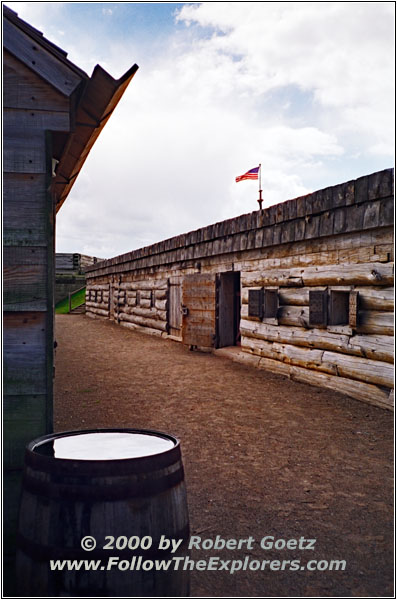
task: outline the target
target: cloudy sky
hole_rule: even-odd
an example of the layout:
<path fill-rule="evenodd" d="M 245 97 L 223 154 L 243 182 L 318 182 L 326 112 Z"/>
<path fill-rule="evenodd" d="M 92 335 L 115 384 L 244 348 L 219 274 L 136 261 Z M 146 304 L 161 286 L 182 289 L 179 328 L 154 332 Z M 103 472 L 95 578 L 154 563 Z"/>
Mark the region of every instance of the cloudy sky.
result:
<path fill-rule="evenodd" d="M 7 2 L 8 6 L 68 52 L 68 57 L 90 75 L 97 62 L 117 79 L 135 62 L 140 68 L 91 152 L 57 220 L 57 252 L 81 252 L 106 258 L 224 219 L 257 209 L 258 184 L 254 181 L 235 182 L 234 178 L 261 163 L 264 207 L 394 165 L 394 2 L 269 2 L 137 3 Z"/>

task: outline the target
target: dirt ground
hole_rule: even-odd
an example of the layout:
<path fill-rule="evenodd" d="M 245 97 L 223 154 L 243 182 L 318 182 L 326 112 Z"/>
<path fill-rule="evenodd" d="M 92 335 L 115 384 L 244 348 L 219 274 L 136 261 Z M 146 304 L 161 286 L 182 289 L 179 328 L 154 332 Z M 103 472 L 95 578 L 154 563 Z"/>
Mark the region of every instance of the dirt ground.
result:
<path fill-rule="evenodd" d="M 286 563 L 283 570 L 240 570 L 231 575 L 229 571 L 191 571 L 191 595 L 201 597 L 328 596 L 381 597 L 393 596 L 393 413 L 329 391 L 294 382 L 280 376 L 235 363 L 226 358 L 190 351 L 181 344 L 134 332 L 107 321 L 93 320 L 83 315 L 57 315 L 56 323 L 55 431 L 103 427 L 125 427 L 155 429 L 176 435 L 181 441 L 188 495 L 191 533 L 214 540 L 217 534 L 226 539 L 255 539 L 252 549 L 192 551 L 192 559 L 220 556 L 224 560 L 245 559 L 254 560 L 301 560 L 299 570 L 290 571 Z M 282 539 L 317 539 L 313 549 L 262 549 L 259 542 L 266 536 Z M 309 560 L 346 560 L 346 570 L 310 570 L 304 567 Z"/>

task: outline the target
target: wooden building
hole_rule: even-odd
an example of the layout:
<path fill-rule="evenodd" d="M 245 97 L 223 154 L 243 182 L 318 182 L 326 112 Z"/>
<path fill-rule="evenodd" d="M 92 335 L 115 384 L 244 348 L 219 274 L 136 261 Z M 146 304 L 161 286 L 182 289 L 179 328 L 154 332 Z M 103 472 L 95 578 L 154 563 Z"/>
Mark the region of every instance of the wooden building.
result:
<path fill-rule="evenodd" d="M 78 253 L 56 253 L 55 258 L 55 278 L 54 299 L 55 305 L 62 300 L 67 297 L 69 293 L 75 292 L 85 286 L 86 281 L 85 276 L 85 271 L 86 267 L 90 266 L 104 259 L 99 259 L 95 257 Z"/>
<path fill-rule="evenodd" d="M 310 384 L 327 387 L 380 407 L 389 408 L 393 405 L 393 260 L 393 219 L 394 213 L 393 170 L 389 169 L 248 214 L 187 233 L 97 264 L 87 269 L 86 312 L 90 317 L 111 319 L 123 326 L 180 341 L 192 348 L 208 350 L 237 346 L 231 353 L 235 359 Z"/>
<path fill-rule="evenodd" d="M 97 65 L 91 77 L 67 59 L 67 54 L 3 5 L 3 172 L 3 238 L 4 276 L 3 280 L 4 372 L 4 440 L 5 494 L 4 499 L 5 547 L 12 552 L 21 473 L 26 443 L 35 437 L 52 431 L 52 411 L 54 328 L 54 261 L 55 216 L 71 189 L 89 152 L 137 69 L 136 64 L 118 81 Z"/>
<path fill-rule="evenodd" d="M 55 269 L 57 274 L 64 274 L 68 275 L 72 273 L 77 274 L 84 274 L 86 268 L 104 260 L 97 257 L 75 253 L 56 253 L 55 258 Z"/>

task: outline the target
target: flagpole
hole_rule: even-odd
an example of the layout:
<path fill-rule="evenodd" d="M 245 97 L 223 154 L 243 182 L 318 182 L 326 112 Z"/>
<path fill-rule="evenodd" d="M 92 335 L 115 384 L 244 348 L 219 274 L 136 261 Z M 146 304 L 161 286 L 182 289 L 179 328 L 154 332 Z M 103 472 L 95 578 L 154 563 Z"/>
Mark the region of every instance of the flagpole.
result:
<path fill-rule="evenodd" d="M 259 165 L 259 178 L 258 176 L 259 182 L 259 197 L 258 201 L 259 205 L 259 209 L 262 210 L 262 204 L 263 200 L 262 197 L 261 180 L 261 162 Z"/>

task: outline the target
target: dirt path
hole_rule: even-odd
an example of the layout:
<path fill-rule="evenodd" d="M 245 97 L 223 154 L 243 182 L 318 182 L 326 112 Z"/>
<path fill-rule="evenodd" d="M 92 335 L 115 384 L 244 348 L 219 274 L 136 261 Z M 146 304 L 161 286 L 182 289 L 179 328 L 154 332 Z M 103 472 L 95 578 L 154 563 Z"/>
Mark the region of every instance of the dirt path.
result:
<path fill-rule="evenodd" d="M 393 572 L 393 414 L 332 392 L 297 383 L 276 375 L 253 369 L 216 356 L 190 352 L 180 344 L 133 332 L 106 321 L 92 320 L 84 315 L 58 315 L 56 322 L 57 349 L 55 391 L 55 430 L 121 426 L 162 430 L 176 435 L 181 441 L 187 483 L 192 534 L 214 539 L 217 534 L 225 538 L 245 539 L 251 535 L 255 540 L 252 550 L 193 551 L 192 559 L 219 556 L 224 560 L 248 557 L 252 560 L 300 560 L 302 566 L 310 560 L 346 560 L 346 570 L 288 570 L 288 565 L 282 570 L 241 570 L 231 575 L 227 570 L 191 572 L 191 596 L 388 596 L 392 594 Z M 262 550 L 259 543 L 264 536 L 287 539 L 311 538 L 317 540 L 314 550 Z"/>

